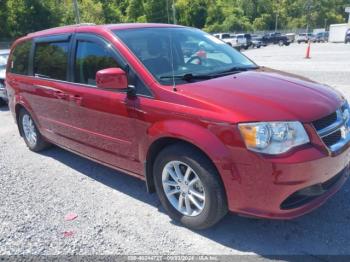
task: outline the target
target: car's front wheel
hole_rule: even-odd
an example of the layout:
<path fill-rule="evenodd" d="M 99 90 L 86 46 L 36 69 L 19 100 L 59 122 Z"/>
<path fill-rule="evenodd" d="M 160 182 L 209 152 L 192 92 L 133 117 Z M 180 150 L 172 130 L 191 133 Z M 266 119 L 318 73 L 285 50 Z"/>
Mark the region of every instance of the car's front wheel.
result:
<path fill-rule="evenodd" d="M 30 150 L 37 152 L 47 148 L 50 144 L 44 140 L 37 127 L 31 115 L 24 109 L 22 109 L 19 114 L 19 125 L 20 131 L 26 144 Z"/>
<path fill-rule="evenodd" d="M 193 229 L 202 229 L 210 227 L 219 221 L 227 212 L 226 196 L 219 175 L 210 160 L 202 153 L 193 147 L 186 144 L 179 143 L 168 147 L 161 151 L 156 159 L 154 166 L 154 172 L 155 184 L 158 195 L 163 206 L 171 217 L 175 220 L 180 222 L 186 226 Z"/>

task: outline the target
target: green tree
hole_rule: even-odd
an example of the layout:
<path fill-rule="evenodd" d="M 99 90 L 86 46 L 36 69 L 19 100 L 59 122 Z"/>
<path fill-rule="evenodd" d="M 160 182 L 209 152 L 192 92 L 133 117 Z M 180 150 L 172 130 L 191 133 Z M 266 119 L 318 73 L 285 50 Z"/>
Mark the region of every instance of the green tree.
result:
<path fill-rule="evenodd" d="M 146 0 L 144 6 L 145 15 L 147 22 L 162 23 L 166 23 L 170 21 L 169 16 L 170 18 L 170 13 L 168 2 L 163 0 L 162 1 L 156 0 Z"/>
<path fill-rule="evenodd" d="M 144 9 L 143 0 L 130 0 L 129 4 L 126 11 L 128 21 L 136 22 L 143 16 L 145 11 Z"/>

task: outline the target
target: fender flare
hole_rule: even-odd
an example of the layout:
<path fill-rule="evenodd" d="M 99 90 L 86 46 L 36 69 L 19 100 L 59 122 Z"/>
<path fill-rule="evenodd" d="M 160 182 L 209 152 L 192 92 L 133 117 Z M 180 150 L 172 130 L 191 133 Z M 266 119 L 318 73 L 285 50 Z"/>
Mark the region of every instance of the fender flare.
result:
<path fill-rule="evenodd" d="M 172 139 L 179 142 L 184 142 L 192 145 L 204 153 L 216 168 L 223 183 L 226 193 L 227 191 L 227 185 L 233 181 L 232 170 L 232 163 L 230 151 L 228 149 L 216 135 L 207 128 L 184 120 L 168 120 L 155 123 L 148 129 L 148 138 L 146 143 L 141 142 L 141 147 L 140 151 L 142 154 L 140 158 L 145 164 L 145 178 L 148 192 L 154 192 L 153 183 L 153 164 L 152 160 L 156 157 L 150 154 L 152 147 L 158 141 L 162 139 Z"/>

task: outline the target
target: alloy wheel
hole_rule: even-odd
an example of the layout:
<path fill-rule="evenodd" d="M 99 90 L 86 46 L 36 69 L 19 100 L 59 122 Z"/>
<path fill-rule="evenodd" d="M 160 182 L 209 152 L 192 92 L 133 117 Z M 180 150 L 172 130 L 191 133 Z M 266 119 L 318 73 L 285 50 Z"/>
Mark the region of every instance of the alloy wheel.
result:
<path fill-rule="evenodd" d="M 31 147 L 33 147 L 36 145 L 37 141 L 37 134 L 35 126 L 33 121 L 31 117 L 27 114 L 24 114 L 22 120 L 23 131 L 26 139 Z"/>
<path fill-rule="evenodd" d="M 200 214 L 203 210 L 205 205 L 205 193 L 203 185 L 199 177 L 193 169 L 189 165 L 184 163 L 180 161 L 171 161 L 164 166 L 162 173 L 162 183 L 164 192 L 167 198 L 174 208 L 179 212 L 184 215 L 189 216 L 196 216 Z"/>

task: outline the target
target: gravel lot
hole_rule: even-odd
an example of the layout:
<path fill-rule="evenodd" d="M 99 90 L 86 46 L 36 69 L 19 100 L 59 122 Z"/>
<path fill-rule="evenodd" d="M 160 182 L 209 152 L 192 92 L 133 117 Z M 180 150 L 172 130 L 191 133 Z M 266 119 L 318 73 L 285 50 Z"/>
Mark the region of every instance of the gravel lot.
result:
<path fill-rule="evenodd" d="M 225 217 L 223 221 L 212 229 L 198 232 L 192 231 L 172 222 L 161 207 L 156 195 L 147 193 L 144 182 L 117 172 L 58 148 L 54 147 L 40 154 L 31 153 L 20 138 L 10 113 L 6 107 L 1 107 L 0 112 L 0 254 L 36 254 L 47 255 L 70 254 L 128 254 L 256 254 L 262 258 L 268 258 L 272 255 L 291 254 L 308 255 L 317 262 L 321 254 L 350 254 L 350 186 L 349 182 L 331 199 L 322 207 L 310 214 L 292 221 L 275 221 L 247 219 L 232 214 Z M 306 45 L 295 45 L 287 47 L 270 46 L 265 48 L 247 51 L 244 53 L 259 64 L 299 74 L 330 85 L 344 92 L 350 100 L 350 45 L 336 44 L 316 44 L 312 46 L 312 59 L 304 60 Z M 78 217 L 72 221 L 65 221 L 64 216 L 71 212 L 77 213 Z"/>

